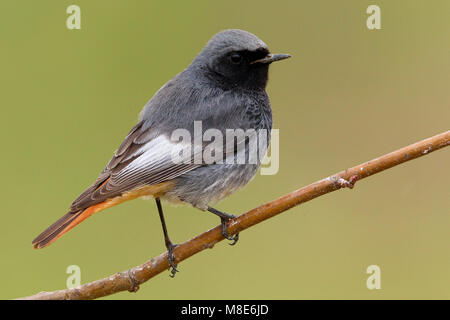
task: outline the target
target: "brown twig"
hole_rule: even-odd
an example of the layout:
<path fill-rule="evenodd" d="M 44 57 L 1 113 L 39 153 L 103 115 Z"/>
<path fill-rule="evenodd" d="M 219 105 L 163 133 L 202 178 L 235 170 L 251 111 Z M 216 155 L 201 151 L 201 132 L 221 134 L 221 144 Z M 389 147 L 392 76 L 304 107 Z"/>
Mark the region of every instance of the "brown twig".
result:
<path fill-rule="evenodd" d="M 290 193 L 275 200 L 260 206 L 242 215 L 231 220 L 228 225 L 228 234 L 235 234 L 291 208 L 325 194 L 339 189 L 343 187 L 352 187 L 354 182 L 413 159 L 426 155 L 450 144 L 450 130 L 367 162 L 343 171 Z M 138 290 L 139 286 L 153 277 L 169 268 L 166 252 L 138 266 L 126 271 L 115 274 L 109 277 L 86 284 L 78 288 L 61 290 L 50 292 L 42 292 L 32 296 L 21 298 L 30 300 L 65 299 L 93 299 L 109 295 L 126 290 L 134 292 Z M 218 242 L 224 239 L 221 233 L 221 227 L 217 226 L 177 246 L 174 252 L 178 263 L 207 248 L 211 248 Z"/>

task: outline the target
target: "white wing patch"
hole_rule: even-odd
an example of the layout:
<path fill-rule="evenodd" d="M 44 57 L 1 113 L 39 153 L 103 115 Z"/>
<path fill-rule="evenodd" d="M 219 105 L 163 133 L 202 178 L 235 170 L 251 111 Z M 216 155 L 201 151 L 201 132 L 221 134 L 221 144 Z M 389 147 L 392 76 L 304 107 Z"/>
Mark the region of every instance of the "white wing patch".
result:
<path fill-rule="evenodd" d="M 127 184 L 132 181 L 138 179 L 144 182 L 146 177 L 158 180 L 158 176 L 163 176 L 165 180 L 178 175 L 180 171 L 186 171 L 186 166 L 194 164 L 190 161 L 192 156 L 189 151 L 191 147 L 189 143 L 171 141 L 167 136 L 162 135 L 153 139 L 145 144 L 128 158 L 139 156 L 121 170 L 111 176 L 114 185 L 118 185 Z M 198 166 L 191 167 L 189 171 Z"/>

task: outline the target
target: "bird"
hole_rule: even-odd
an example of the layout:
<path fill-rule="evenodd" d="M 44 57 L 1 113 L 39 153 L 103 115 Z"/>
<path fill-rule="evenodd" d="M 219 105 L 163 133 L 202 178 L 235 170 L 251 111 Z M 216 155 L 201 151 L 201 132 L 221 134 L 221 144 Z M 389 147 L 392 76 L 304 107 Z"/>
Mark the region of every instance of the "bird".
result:
<path fill-rule="evenodd" d="M 193 60 L 189 66 L 162 86 L 146 104 L 140 113 L 137 123 L 130 131 L 96 179 L 71 205 L 67 213 L 36 237 L 31 243 L 36 249 L 48 246 L 92 214 L 130 200 L 143 197 L 155 200 L 162 226 L 172 277 L 178 270 L 173 251 L 176 246 L 169 238 L 161 201 L 186 204 L 203 211 L 208 211 L 220 217 L 223 236 L 234 244 L 239 240 L 239 233 L 231 236 L 227 233 L 227 222 L 236 216 L 211 207 L 216 203 L 244 186 L 252 180 L 261 164 L 261 157 L 250 163 L 250 153 L 256 151 L 264 155 L 269 145 L 272 126 L 272 113 L 269 98 L 266 92 L 269 65 L 273 62 L 289 58 L 290 54 L 272 54 L 265 43 L 252 33 L 237 29 L 228 29 L 215 34 Z M 209 145 L 205 141 L 195 144 L 194 140 L 205 135 L 208 130 L 223 135 L 215 140 L 222 145 L 214 149 L 214 161 L 199 160 Z M 254 132 L 246 136 L 225 138 L 229 130 L 239 130 Z M 260 143 L 255 147 L 249 142 L 256 132 L 264 132 Z M 178 130 L 191 136 L 182 141 L 173 139 L 174 133 Z M 181 157 L 183 161 L 176 160 L 174 154 Z M 201 127 L 200 132 L 195 133 L 199 123 Z M 235 161 L 238 157 L 248 161 Z M 222 161 L 215 156 L 223 156 Z"/>

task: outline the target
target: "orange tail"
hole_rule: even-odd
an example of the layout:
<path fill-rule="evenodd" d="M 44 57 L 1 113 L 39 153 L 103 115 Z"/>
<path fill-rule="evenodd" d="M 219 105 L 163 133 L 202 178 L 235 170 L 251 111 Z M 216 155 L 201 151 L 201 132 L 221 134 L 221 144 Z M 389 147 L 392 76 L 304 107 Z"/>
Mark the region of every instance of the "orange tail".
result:
<path fill-rule="evenodd" d="M 123 202 L 145 196 L 154 196 L 156 197 L 169 189 L 174 184 L 170 180 L 156 185 L 151 185 L 139 187 L 114 198 L 109 199 L 103 202 L 99 203 L 77 212 L 70 212 L 66 214 L 48 228 L 32 241 L 32 243 L 35 249 L 42 248 L 52 243 L 88 217 L 97 212 L 119 204 Z"/>
<path fill-rule="evenodd" d="M 34 239 L 32 243 L 35 249 L 42 248 L 50 244 L 55 241 L 74 227 L 87 218 L 101 209 L 96 206 L 92 206 L 84 210 L 74 213 L 70 212 L 66 214 L 49 227 L 47 229 Z"/>

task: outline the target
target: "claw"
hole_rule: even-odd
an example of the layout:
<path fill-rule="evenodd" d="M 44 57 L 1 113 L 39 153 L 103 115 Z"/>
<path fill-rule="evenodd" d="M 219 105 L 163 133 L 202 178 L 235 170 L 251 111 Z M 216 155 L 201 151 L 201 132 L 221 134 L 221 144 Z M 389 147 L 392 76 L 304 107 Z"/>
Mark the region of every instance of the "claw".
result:
<path fill-rule="evenodd" d="M 169 269 L 171 273 L 170 276 L 171 277 L 173 278 L 175 276 L 176 272 L 180 272 L 179 271 L 177 268 L 177 264 L 173 263 L 175 262 L 175 256 L 173 252 L 173 251 L 176 246 L 178 246 L 171 243 L 167 246 L 168 252 L 168 257 L 167 257 L 169 264 L 170 265 L 168 269 Z"/>
<path fill-rule="evenodd" d="M 223 235 L 225 239 L 232 241 L 232 242 L 228 244 L 234 246 L 238 241 L 239 239 L 239 233 L 236 234 L 232 236 L 229 235 L 226 229 L 227 227 L 227 222 L 231 219 L 235 217 L 233 214 L 229 219 L 223 218 L 221 218 L 222 230 L 222 235 Z"/>
<path fill-rule="evenodd" d="M 238 233 L 233 236 L 226 239 L 233 241 L 232 242 L 228 244 L 232 246 L 233 246 L 238 242 L 239 238 L 239 233 Z"/>

